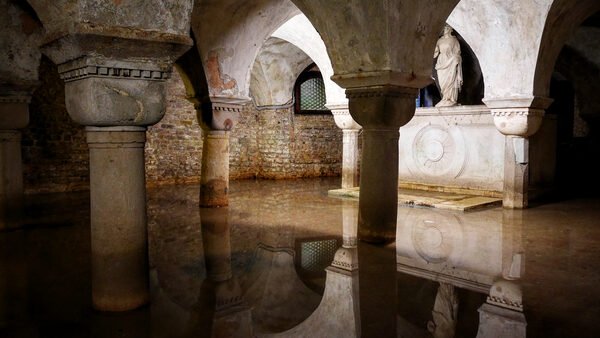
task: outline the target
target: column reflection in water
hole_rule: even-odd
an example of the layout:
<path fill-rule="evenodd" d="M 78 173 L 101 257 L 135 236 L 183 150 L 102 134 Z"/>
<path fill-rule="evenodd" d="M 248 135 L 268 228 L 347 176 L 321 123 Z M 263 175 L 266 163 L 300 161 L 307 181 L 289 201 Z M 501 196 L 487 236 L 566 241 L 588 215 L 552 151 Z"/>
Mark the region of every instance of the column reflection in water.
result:
<path fill-rule="evenodd" d="M 427 329 L 435 337 L 454 337 L 458 322 L 459 301 L 457 295 L 458 289 L 464 289 L 488 296 L 486 301 L 479 310 L 480 315 L 477 337 L 524 337 L 526 323 L 522 311 L 523 307 L 519 281 L 524 272 L 524 256 L 522 244 L 522 219 L 520 211 L 502 210 L 496 209 L 482 212 L 464 213 L 431 209 L 411 208 L 399 208 L 399 221 L 397 231 L 397 268 L 399 272 L 438 282 L 439 285 Z"/>
<path fill-rule="evenodd" d="M 286 331 L 304 321 L 316 309 L 322 297 L 310 288 L 300 277 L 295 266 L 295 258 L 303 253 L 294 251 L 298 234 L 294 227 L 280 227 L 272 228 L 268 227 L 259 235 L 259 242 L 255 250 L 254 257 L 250 271 L 243 278 L 243 285 L 245 299 L 253 306 L 253 314 L 254 330 L 257 335 Z"/>
<path fill-rule="evenodd" d="M 243 301 L 241 286 L 237 278 L 233 276 L 231 264 L 232 260 L 231 244 L 230 239 L 229 208 L 201 208 L 200 212 L 202 236 L 207 277 L 202 285 L 196 308 L 198 323 L 196 332 L 205 334 L 209 331 L 211 337 L 253 337 L 251 308 Z"/>
<path fill-rule="evenodd" d="M 24 231 L 15 231 L 3 234 L 0 238 L 0 336 L 4 329 L 10 330 L 11 327 L 24 327 L 27 323 L 29 298 L 28 294 L 29 282 L 27 257 L 26 234 Z"/>
<path fill-rule="evenodd" d="M 317 309 L 303 322 L 289 330 L 269 337 L 361 337 L 361 331 L 365 337 L 361 327 L 361 313 L 359 291 L 358 256 L 356 242 L 358 204 L 354 201 L 343 201 L 343 246 L 337 250 L 333 261 L 330 266 L 326 268 L 326 284 L 322 300 Z"/>

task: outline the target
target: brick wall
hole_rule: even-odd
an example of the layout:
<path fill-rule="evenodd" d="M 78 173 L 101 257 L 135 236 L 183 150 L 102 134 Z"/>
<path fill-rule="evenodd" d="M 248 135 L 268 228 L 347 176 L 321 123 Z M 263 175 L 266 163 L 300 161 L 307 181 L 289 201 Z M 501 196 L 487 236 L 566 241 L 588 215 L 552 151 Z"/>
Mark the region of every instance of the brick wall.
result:
<path fill-rule="evenodd" d="M 72 121 L 66 111 L 65 102 L 64 85 L 59 76 L 56 66 L 47 58 L 43 56 L 40 67 L 40 85 L 33 95 L 30 107 L 30 122 L 28 127 L 22 131 L 22 151 L 24 175 L 25 192 L 48 192 L 85 190 L 89 188 L 88 177 L 89 160 L 84 128 Z"/>
<path fill-rule="evenodd" d="M 293 115 L 293 108 L 259 110 L 251 104 L 244 109 L 236 126 L 230 134 L 230 179 L 260 178 L 281 179 L 339 175 L 341 171 L 342 145 L 342 132 L 335 125 L 332 115 Z M 40 69 L 41 87 L 35 92 L 30 108 L 30 125 L 23 133 L 23 149 L 25 184 L 27 192 L 48 192 L 81 190 L 88 189 L 88 151 L 83 127 L 73 123 L 66 111 L 64 100 L 64 86 L 52 62 L 44 58 Z M 196 114 L 192 104 L 185 99 L 185 87 L 178 73 L 173 71 L 172 79 L 168 81 L 167 110 L 162 121 L 148 129 L 146 148 L 146 178 L 149 186 L 179 183 L 198 183 L 200 178 L 202 150 L 202 131 L 198 124 Z"/>
<path fill-rule="evenodd" d="M 190 183 L 199 182 L 201 167 L 202 145 L 202 131 L 197 121 L 196 112 L 192 103 L 185 98 L 185 90 L 184 85 L 177 71 L 173 71 L 172 76 L 168 83 L 167 92 L 167 109 L 165 115 L 161 121 L 155 125 L 148 128 L 145 151 L 146 161 L 146 180 L 149 185 L 158 185 L 180 183 Z"/>

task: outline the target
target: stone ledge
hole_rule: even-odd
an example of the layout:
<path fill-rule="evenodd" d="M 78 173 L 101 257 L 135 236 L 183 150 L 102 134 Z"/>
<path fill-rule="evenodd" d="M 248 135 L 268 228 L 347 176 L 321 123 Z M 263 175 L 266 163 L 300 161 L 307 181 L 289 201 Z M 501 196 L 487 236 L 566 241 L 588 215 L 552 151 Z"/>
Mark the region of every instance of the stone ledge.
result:
<path fill-rule="evenodd" d="M 470 211 L 479 208 L 502 205 L 502 199 L 498 198 L 473 195 L 423 191 L 403 189 L 399 189 L 398 200 L 398 205 L 429 207 L 448 210 L 465 211 Z M 332 197 L 350 198 L 359 199 L 359 187 L 330 190 L 327 194 Z"/>

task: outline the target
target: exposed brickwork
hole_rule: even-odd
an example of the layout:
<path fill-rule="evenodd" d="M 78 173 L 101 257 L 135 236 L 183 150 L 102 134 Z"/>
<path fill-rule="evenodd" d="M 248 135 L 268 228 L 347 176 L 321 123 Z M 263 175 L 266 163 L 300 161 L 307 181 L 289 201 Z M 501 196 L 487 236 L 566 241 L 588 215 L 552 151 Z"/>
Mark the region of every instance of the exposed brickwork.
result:
<path fill-rule="evenodd" d="M 185 98 L 186 91 L 182 80 L 177 71 L 173 71 L 172 78 L 168 81 L 167 94 L 167 108 L 164 118 L 156 125 L 149 127 L 147 134 L 147 141 L 145 150 L 146 162 L 146 177 L 148 185 L 155 185 L 199 182 L 201 167 L 202 145 L 202 131 L 197 120 L 196 111 L 192 103 Z"/>
<path fill-rule="evenodd" d="M 332 115 L 294 115 L 294 138 L 292 143 L 293 147 L 292 151 L 293 157 L 293 169 L 303 177 L 332 176 L 338 176 L 341 172 L 342 148 L 342 131 L 336 126 Z"/>
<path fill-rule="evenodd" d="M 66 110 L 64 84 L 60 79 L 56 66 L 48 59 L 43 57 L 40 66 L 40 85 L 33 95 L 30 107 L 30 122 L 28 128 L 24 129 L 22 135 L 22 153 L 24 165 L 24 182 L 26 192 L 47 192 L 84 190 L 89 188 L 88 173 L 89 159 L 84 128 L 72 121 Z"/>
<path fill-rule="evenodd" d="M 258 146 L 258 116 L 256 111 L 250 104 L 242 111 L 238 122 L 230 133 L 230 179 L 241 179 L 259 177 L 259 172 L 260 160 Z"/>
<path fill-rule="evenodd" d="M 230 134 L 230 179 L 258 178 L 281 179 L 323 176 L 338 176 L 341 171 L 342 145 L 342 132 L 335 125 L 332 115 L 294 115 L 292 108 L 258 110 L 251 104 L 244 108 L 238 122 Z M 64 85 L 58 76 L 56 68 L 49 60 L 44 59 L 40 71 L 42 84 L 35 94 L 31 106 L 31 124 L 24 132 L 23 145 L 26 192 L 40 192 L 82 190 L 88 188 L 88 151 L 83 127 L 73 123 L 66 111 L 64 100 Z M 177 72 L 173 72 L 173 77 L 168 81 L 167 110 L 162 121 L 148 129 L 146 149 L 146 177 L 148 185 L 152 186 L 177 183 L 198 183 L 200 178 L 202 150 L 202 134 L 193 105 L 186 99 L 184 84 Z"/>
<path fill-rule="evenodd" d="M 335 125 L 332 115 L 293 115 L 293 108 L 276 110 L 272 109 L 258 111 L 258 143 L 260 162 L 259 178 L 282 179 L 303 177 L 336 176 L 341 174 L 342 143 L 342 131 Z"/>

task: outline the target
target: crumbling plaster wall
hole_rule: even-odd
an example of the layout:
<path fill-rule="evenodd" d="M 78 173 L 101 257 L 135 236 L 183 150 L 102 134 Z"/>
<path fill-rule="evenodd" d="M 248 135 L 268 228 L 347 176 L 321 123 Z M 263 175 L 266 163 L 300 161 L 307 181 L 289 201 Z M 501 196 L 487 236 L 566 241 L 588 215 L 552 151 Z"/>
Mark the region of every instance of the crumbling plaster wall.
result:
<path fill-rule="evenodd" d="M 11 89 L 21 89 L 17 87 L 34 85 L 38 79 L 38 68 L 41 56 L 38 46 L 41 40 L 43 31 L 41 25 L 27 13 L 7 0 L 0 2 L 0 51 L 0 85 L 12 87 Z"/>
<path fill-rule="evenodd" d="M 294 85 L 297 78 L 303 70 L 313 62 L 304 52 L 286 41 L 276 38 L 271 38 L 266 41 L 257 57 L 253 66 L 250 88 L 251 96 L 256 106 L 280 106 L 292 104 L 293 99 Z"/>
<path fill-rule="evenodd" d="M 248 1 L 224 0 L 222 1 L 196 1 L 192 23 L 192 27 L 203 63 L 209 87 L 209 94 L 213 97 L 223 97 L 249 99 L 249 91 L 252 65 L 264 41 L 284 22 L 300 12 L 290 0 L 264 0 Z"/>

